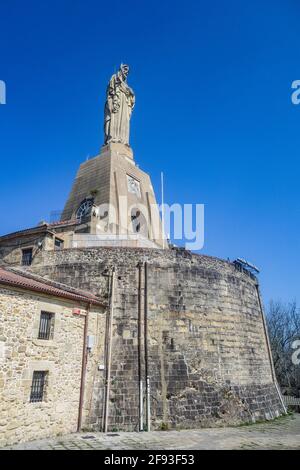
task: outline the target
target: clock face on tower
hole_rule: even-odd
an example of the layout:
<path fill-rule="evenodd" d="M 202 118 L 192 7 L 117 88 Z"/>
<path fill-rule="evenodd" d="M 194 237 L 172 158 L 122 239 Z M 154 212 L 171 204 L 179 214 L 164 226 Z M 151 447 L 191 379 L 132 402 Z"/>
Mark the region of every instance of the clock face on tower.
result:
<path fill-rule="evenodd" d="M 93 203 L 93 199 L 85 199 L 80 205 L 76 213 L 76 217 L 79 218 L 87 216 L 91 211 L 91 210 Z"/>
<path fill-rule="evenodd" d="M 128 192 L 135 194 L 138 198 L 141 198 L 140 183 L 140 182 L 131 176 L 127 174 L 127 178 Z"/>

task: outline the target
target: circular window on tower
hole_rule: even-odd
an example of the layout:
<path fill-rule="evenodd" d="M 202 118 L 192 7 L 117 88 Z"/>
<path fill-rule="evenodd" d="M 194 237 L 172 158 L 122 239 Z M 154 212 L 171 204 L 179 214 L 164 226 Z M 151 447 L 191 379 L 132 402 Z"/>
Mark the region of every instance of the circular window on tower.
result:
<path fill-rule="evenodd" d="M 76 218 L 79 219 L 87 216 L 91 213 L 91 209 L 93 205 L 94 201 L 94 199 L 92 198 L 85 198 L 81 203 L 76 213 Z"/>

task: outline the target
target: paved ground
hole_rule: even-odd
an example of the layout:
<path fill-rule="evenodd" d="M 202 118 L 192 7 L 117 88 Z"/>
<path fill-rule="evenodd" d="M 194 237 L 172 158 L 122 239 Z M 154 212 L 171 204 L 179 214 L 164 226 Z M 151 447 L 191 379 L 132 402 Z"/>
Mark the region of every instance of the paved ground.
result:
<path fill-rule="evenodd" d="M 266 423 L 228 428 L 218 428 L 178 431 L 156 431 L 148 433 L 128 433 L 122 432 L 105 434 L 101 433 L 91 433 L 72 434 L 52 439 L 46 439 L 5 448 L 5 449 L 62 450 L 173 450 L 230 449 L 300 449 L 300 414 L 295 414 Z"/>

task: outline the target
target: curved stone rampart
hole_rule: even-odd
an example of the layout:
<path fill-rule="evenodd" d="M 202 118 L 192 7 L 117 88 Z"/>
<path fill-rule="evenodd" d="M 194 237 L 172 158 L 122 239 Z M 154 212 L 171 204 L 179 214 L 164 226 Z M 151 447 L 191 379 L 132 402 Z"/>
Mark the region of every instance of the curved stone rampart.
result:
<path fill-rule="evenodd" d="M 66 284 L 84 289 L 103 296 L 107 295 L 107 276 L 103 275 L 107 268 L 115 267 L 116 272 L 112 356 L 112 376 L 109 415 L 109 430 L 138 430 L 139 400 L 138 351 L 138 263 L 148 261 L 148 324 L 149 370 L 151 390 L 151 419 L 154 428 L 177 427 L 191 427 L 232 424 L 276 417 L 282 412 L 280 401 L 273 381 L 258 294 L 257 280 L 243 272 L 239 272 L 231 262 L 196 254 L 181 249 L 163 250 L 119 248 L 91 248 L 42 252 L 31 268 L 34 272 Z M 85 425 L 97 429 L 101 426 L 104 394 L 104 382 L 103 371 L 95 371 L 95 380 Z"/>

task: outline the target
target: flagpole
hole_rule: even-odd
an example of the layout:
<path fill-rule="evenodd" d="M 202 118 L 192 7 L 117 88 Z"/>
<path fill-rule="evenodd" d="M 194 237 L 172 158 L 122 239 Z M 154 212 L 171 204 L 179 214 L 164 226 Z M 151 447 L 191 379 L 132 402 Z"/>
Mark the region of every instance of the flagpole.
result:
<path fill-rule="evenodd" d="M 162 171 L 161 174 L 161 198 L 162 216 L 162 228 L 163 246 L 163 250 L 165 247 L 165 230 L 164 223 L 165 225 L 164 208 L 164 175 Z"/>

